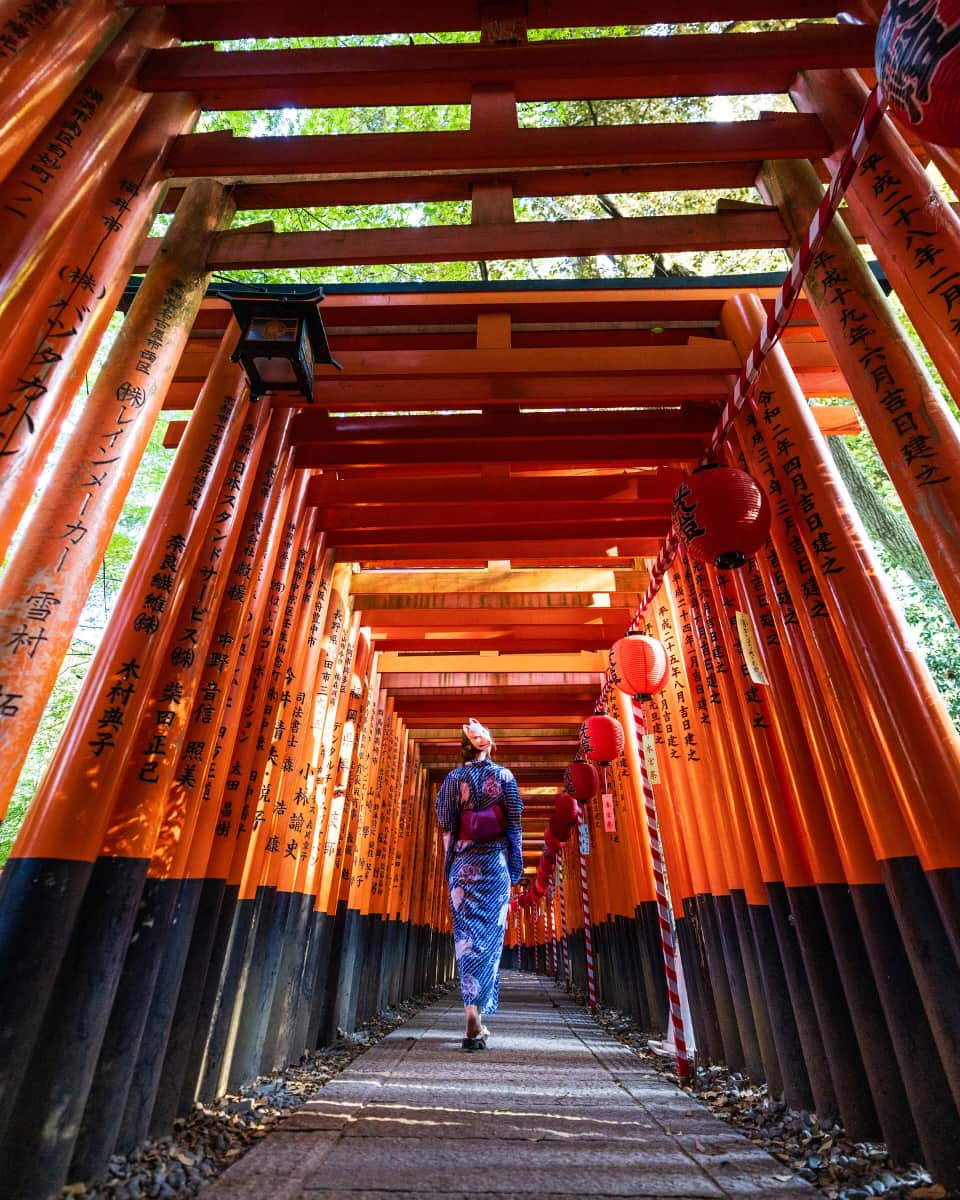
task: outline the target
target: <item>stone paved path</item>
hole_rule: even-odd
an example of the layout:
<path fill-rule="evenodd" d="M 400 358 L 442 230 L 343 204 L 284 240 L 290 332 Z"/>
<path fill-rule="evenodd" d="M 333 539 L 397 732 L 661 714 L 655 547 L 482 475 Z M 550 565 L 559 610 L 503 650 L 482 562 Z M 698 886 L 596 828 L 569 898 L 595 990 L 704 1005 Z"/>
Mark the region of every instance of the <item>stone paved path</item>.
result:
<path fill-rule="evenodd" d="M 731 1197 L 770 1200 L 814 1200 L 815 1191 L 675 1087 L 604 1032 L 554 985 L 535 977 L 508 972 L 503 975 L 500 1014 L 488 1020 L 492 1034 L 487 1052 L 468 1055 L 459 1050 L 463 1017 L 457 993 L 430 1006 L 365 1053 L 200 1194 L 202 1200 L 376 1200 L 412 1196 L 458 1198 L 640 1197 L 679 1200 Z"/>

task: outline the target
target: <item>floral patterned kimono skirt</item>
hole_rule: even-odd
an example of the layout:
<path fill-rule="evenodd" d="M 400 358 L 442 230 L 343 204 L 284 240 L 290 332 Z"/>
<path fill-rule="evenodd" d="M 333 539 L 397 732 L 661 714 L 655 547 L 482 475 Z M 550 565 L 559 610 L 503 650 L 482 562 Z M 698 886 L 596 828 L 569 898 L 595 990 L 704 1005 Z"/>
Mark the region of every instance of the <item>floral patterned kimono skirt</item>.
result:
<path fill-rule="evenodd" d="M 522 874 L 522 857 L 520 847 L 520 815 L 522 807 L 513 773 L 485 759 L 458 767 L 447 776 L 438 792 L 437 811 L 441 827 L 456 838 L 462 810 L 480 810 L 500 803 L 507 815 L 507 829 L 502 836 L 486 841 L 453 840 L 448 853 L 446 874 L 449 888 L 457 966 L 464 1005 L 476 1005 L 483 1014 L 497 1012 L 499 991 L 499 967 L 509 907 L 510 884 Z"/>

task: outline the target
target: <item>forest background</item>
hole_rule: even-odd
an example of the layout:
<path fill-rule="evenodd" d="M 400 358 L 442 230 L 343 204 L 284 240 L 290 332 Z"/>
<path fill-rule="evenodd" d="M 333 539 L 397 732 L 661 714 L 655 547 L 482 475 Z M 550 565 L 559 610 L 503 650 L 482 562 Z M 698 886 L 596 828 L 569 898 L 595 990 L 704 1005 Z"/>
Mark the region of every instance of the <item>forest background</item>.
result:
<path fill-rule="evenodd" d="M 960 728 L 960 635 L 867 430 L 853 436 L 828 438 L 828 444 L 888 580 L 955 722 Z M 784 271 L 790 264 L 784 251 L 764 250 L 521 260 L 248 271 L 214 276 L 215 283 L 393 283 L 566 279 L 629 279 L 654 275 L 721 276 Z M 26 761 L 6 821 L 0 825 L 0 861 L 2 865 L 58 739 L 174 457 L 162 444 L 166 423 L 185 414 L 165 412 L 153 434 Z M 203 113 L 197 132 L 229 128 L 237 136 L 266 137 L 296 134 L 344 134 L 467 129 L 470 107 L 462 105 L 341 109 L 285 109 Z M 518 104 L 520 127 L 578 126 L 753 119 L 765 111 L 793 111 L 786 94 L 641 100 L 557 101 Z M 582 220 L 712 212 L 721 199 L 762 204 L 757 191 L 737 189 L 516 199 L 516 221 Z M 238 212 L 233 227 L 269 221 L 280 231 L 470 224 L 470 204 L 448 202 Z M 790 21 L 738 22 L 528 31 L 531 40 L 747 32 L 793 28 Z M 218 44 L 222 49 L 243 50 L 477 41 L 480 34 L 425 34 L 369 37 L 259 39 Z M 123 320 L 117 313 L 73 410 L 79 412 Z M 958 411 L 893 294 L 889 299 L 956 416 Z M 957 199 L 933 168 L 930 179 L 951 200 Z M 153 233 L 162 233 L 171 218 L 158 215 Z M 849 403 L 849 398 L 816 397 L 818 403 Z"/>

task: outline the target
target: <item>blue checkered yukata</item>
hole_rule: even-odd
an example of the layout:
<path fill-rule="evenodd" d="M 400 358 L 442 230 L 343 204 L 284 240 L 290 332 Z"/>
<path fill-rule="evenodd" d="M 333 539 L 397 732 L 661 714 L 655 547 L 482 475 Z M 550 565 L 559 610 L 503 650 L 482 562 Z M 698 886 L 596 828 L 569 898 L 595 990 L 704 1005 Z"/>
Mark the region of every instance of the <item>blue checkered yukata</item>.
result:
<path fill-rule="evenodd" d="M 522 874 L 521 829 L 522 803 L 513 773 L 486 758 L 465 763 L 449 773 L 439 788 L 435 807 L 441 828 L 452 837 L 446 861 L 446 876 L 449 888 L 456 958 L 464 1006 L 476 1005 L 482 1014 L 495 1013 L 498 1006 L 500 961 L 509 907 L 510 884 L 518 882 Z M 503 835 L 487 841 L 458 840 L 460 813 L 466 810 L 478 811 L 500 804 L 505 812 L 508 824 Z"/>

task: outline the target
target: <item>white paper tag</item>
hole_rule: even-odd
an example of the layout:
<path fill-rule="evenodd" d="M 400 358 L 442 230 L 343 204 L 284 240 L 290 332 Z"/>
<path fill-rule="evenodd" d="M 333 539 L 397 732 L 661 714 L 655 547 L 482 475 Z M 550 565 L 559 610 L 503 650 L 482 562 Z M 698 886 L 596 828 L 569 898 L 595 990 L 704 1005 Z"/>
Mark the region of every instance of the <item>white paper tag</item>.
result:
<path fill-rule="evenodd" d="M 750 678 L 754 683 L 769 686 L 769 681 L 764 673 L 750 618 L 746 613 L 736 611 L 736 619 L 740 643 Z"/>
<path fill-rule="evenodd" d="M 644 756 L 647 771 L 648 779 L 651 784 L 660 784 L 661 780 L 656 755 L 655 738 L 653 734 L 644 734 L 642 741 L 642 749 Z"/>
<path fill-rule="evenodd" d="M 616 823 L 614 803 L 614 796 L 610 793 L 604 793 L 602 796 L 602 808 L 605 833 L 616 833 Z"/>
<path fill-rule="evenodd" d="M 584 821 L 579 826 L 580 854 L 585 857 L 589 855 L 590 849 L 589 829 Z"/>

